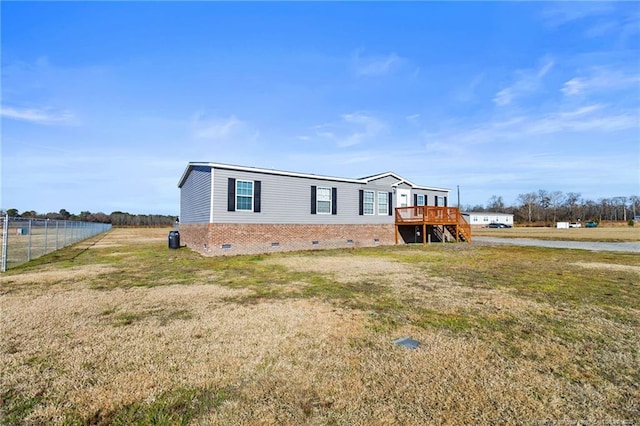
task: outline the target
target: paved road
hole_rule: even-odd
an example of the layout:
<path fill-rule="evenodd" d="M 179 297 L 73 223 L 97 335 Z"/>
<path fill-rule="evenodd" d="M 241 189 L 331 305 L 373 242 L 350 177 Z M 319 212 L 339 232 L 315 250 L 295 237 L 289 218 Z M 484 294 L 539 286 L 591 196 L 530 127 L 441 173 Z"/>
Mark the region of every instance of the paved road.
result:
<path fill-rule="evenodd" d="M 476 242 L 498 244 L 506 244 L 526 246 L 532 246 L 556 248 L 581 249 L 596 251 L 608 251 L 631 252 L 640 253 L 640 243 L 634 242 L 615 243 L 605 242 L 566 241 L 529 239 L 525 238 L 509 238 L 487 237 L 474 237 L 472 241 Z"/>

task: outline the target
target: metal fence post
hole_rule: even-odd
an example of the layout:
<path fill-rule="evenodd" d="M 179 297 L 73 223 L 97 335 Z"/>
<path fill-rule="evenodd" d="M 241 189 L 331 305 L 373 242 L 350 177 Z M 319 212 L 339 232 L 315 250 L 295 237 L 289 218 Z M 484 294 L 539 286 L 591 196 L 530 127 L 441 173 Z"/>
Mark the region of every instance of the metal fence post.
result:
<path fill-rule="evenodd" d="M 6 272 L 7 265 L 8 231 L 8 227 L 9 217 L 7 213 L 3 222 L 3 229 L 2 252 L 1 272 Z"/>
<path fill-rule="evenodd" d="M 30 261 L 31 259 L 31 244 L 32 224 L 32 219 L 29 219 L 28 224 L 28 237 L 27 256 L 27 261 Z"/>
<path fill-rule="evenodd" d="M 56 230 L 55 247 L 56 252 L 58 249 L 58 235 L 59 221 L 57 220 L 55 222 L 56 226 Z"/>
<path fill-rule="evenodd" d="M 48 228 L 48 219 L 45 219 L 44 224 L 44 247 L 43 254 L 47 254 L 47 246 Z"/>

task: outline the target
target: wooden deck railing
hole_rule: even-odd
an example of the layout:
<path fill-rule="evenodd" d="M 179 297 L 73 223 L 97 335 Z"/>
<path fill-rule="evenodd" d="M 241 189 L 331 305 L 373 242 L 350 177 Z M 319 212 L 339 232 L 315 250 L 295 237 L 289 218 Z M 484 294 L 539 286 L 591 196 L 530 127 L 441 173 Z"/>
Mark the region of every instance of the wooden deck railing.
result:
<path fill-rule="evenodd" d="M 445 225 L 452 224 L 458 224 L 461 217 L 461 215 L 458 208 L 450 207 L 420 206 L 415 206 L 411 207 L 399 207 L 395 209 L 396 213 L 396 224 L 410 224 L 421 223 Z"/>
<path fill-rule="evenodd" d="M 471 241 L 471 228 L 460 212 L 459 208 L 451 207 L 419 206 L 413 206 L 411 207 L 399 207 L 395 209 L 395 222 L 396 226 L 409 224 L 418 225 L 436 225 L 451 226 L 455 227 L 453 233 L 457 232 L 460 235 L 455 235 L 455 238 L 463 237 L 465 241 Z"/>

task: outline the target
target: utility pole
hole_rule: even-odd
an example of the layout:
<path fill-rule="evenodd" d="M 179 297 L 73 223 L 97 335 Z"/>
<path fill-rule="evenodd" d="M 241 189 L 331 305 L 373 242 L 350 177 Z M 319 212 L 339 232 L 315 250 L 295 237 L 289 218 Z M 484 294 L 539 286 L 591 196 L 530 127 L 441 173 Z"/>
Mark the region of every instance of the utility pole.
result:
<path fill-rule="evenodd" d="M 459 185 L 457 185 L 457 202 L 458 210 L 460 210 L 460 192 Z"/>

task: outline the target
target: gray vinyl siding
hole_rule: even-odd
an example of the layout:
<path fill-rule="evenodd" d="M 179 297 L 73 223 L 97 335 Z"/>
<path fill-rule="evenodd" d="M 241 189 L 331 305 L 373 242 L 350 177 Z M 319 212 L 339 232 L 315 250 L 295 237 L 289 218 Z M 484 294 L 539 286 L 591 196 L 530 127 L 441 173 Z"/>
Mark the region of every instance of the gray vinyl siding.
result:
<path fill-rule="evenodd" d="M 202 166 L 193 167 L 180 190 L 180 219 L 181 223 L 208 223 L 210 219 L 211 187 L 211 168 Z"/>
<path fill-rule="evenodd" d="M 390 184 L 365 184 L 271 174 L 223 169 L 215 169 L 214 178 L 213 223 L 277 223 L 300 224 L 373 224 L 394 223 L 394 217 L 387 215 L 359 215 L 359 189 L 392 192 Z M 240 180 L 261 181 L 261 212 L 257 213 L 249 211 L 227 211 L 227 191 L 229 178 Z M 337 214 L 311 214 L 311 186 L 333 188 L 337 188 Z"/>
<path fill-rule="evenodd" d="M 430 206 L 435 206 L 435 196 L 444 197 L 448 197 L 448 192 L 444 191 L 424 190 L 412 190 L 411 202 L 413 203 L 414 198 L 414 194 L 421 194 L 426 196 L 426 201 L 425 205 Z M 449 206 L 451 204 L 448 202 Z"/>
<path fill-rule="evenodd" d="M 396 204 L 396 195 L 393 185 L 398 183 L 398 177 L 387 176 L 362 183 L 347 179 L 299 176 L 293 176 L 260 171 L 237 170 L 225 168 L 215 168 L 212 173 L 212 166 L 194 165 L 188 169 L 181 186 L 180 198 L 181 202 L 180 219 L 182 223 L 209 223 L 211 216 L 210 208 L 213 204 L 213 223 L 310 224 L 381 224 L 394 222 L 394 210 L 390 215 L 378 214 L 378 192 L 391 193 L 393 208 Z M 260 212 L 248 211 L 228 211 L 228 179 L 261 181 Z M 311 214 L 311 186 L 337 189 L 337 214 Z M 413 206 L 414 194 L 424 194 L 427 198 L 427 205 L 431 206 L 435 205 L 435 196 L 448 197 L 448 191 L 414 188 L 403 181 L 397 188 L 411 189 L 409 203 Z M 360 215 L 360 190 L 374 191 L 374 215 Z M 212 174 L 214 178 L 214 196 L 212 204 L 211 196 Z"/>

